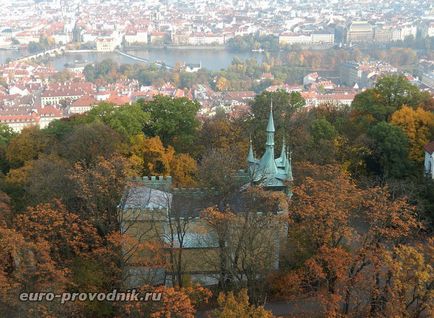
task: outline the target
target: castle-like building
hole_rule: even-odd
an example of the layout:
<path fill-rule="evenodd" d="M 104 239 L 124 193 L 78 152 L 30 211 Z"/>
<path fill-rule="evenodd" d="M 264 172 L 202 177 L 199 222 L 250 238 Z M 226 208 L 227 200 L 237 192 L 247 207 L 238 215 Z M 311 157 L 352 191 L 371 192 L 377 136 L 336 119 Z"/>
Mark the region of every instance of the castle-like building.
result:
<path fill-rule="evenodd" d="M 134 179 L 127 189 L 119 206 L 120 223 L 122 232 L 136 238 L 142 242 L 160 242 L 167 255 L 182 249 L 182 260 L 183 276 L 193 281 L 206 285 L 212 285 L 217 283 L 216 278 L 219 273 L 219 254 L 222 248 L 220 239 L 215 231 L 200 216 L 204 209 L 217 205 L 217 198 L 213 196 L 214 191 L 194 188 L 173 188 L 171 176 L 151 176 Z M 247 159 L 248 169 L 235 172 L 233 177 L 239 182 L 239 191 L 233 194 L 233 205 L 230 210 L 236 214 L 251 213 L 244 208 L 248 205 L 249 196 L 244 195 L 247 188 L 254 186 L 261 187 L 269 191 L 281 191 L 291 196 L 290 183 L 293 179 L 290 154 L 287 147 L 283 141 L 280 157 L 275 158 L 275 130 L 272 105 L 271 106 L 266 130 L 267 136 L 265 152 L 260 160 L 255 158 L 251 139 Z M 145 253 L 131 258 L 126 270 L 128 279 L 127 286 L 130 288 L 139 286 L 145 282 L 159 284 L 173 285 L 174 274 L 169 266 L 147 266 L 145 261 L 154 258 L 152 254 Z M 282 238 L 286 239 L 286 235 L 280 224 L 276 224 L 272 222 L 259 229 L 264 237 L 261 241 L 269 241 L 267 261 L 271 270 L 276 269 L 279 265 L 279 258 Z M 279 214 L 287 212 L 277 207 L 278 211 L 262 211 L 255 215 L 260 218 L 264 214 Z M 233 232 L 235 237 L 239 228 L 235 225 L 231 225 L 235 227 L 227 229 L 228 233 Z M 227 247 L 234 243 L 229 233 L 227 240 L 223 245 Z M 174 233 L 174 229 L 182 227 L 183 233 Z"/>

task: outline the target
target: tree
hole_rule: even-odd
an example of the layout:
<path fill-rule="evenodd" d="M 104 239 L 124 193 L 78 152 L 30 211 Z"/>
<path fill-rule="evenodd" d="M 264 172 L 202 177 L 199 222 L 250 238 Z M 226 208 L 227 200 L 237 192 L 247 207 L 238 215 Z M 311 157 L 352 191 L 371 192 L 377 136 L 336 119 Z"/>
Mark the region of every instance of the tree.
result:
<path fill-rule="evenodd" d="M 198 102 L 193 102 L 185 98 L 174 98 L 163 96 L 156 96 L 154 100 L 150 102 L 141 102 L 142 109 L 150 115 L 150 119 L 143 131 L 149 137 L 159 136 L 164 146 L 173 146 L 177 152 L 189 153 L 192 149 L 193 143 L 196 137 L 199 122 L 196 116 L 200 106 Z"/>
<path fill-rule="evenodd" d="M 185 288 L 179 289 L 162 286 L 158 287 L 144 286 L 140 289 L 147 292 L 153 292 L 157 294 L 157 297 L 160 297 L 161 301 L 135 302 L 123 304 L 120 305 L 120 311 L 123 317 L 131 318 L 138 317 L 142 317 L 163 318 L 167 317 L 180 318 L 194 318 L 195 316 L 196 308 L 199 304 L 207 302 L 211 295 L 210 291 L 201 287 Z"/>
<path fill-rule="evenodd" d="M 11 170 L 11 172 L 8 176 L 8 180 L 13 183 L 17 184 L 26 192 L 18 199 L 27 205 L 34 205 L 49 202 L 56 198 L 62 200 L 62 202 L 67 202 L 71 193 L 72 185 L 68 178 L 71 166 L 67 161 L 53 154 L 49 155 L 42 155 L 36 160 L 29 162 L 23 167 L 16 170 Z M 24 178 L 19 177 L 24 173 Z"/>
<path fill-rule="evenodd" d="M 414 238 L 421 225 L 417 220 L 413 207 L 408 204 L 406 198 L 392 198 L 386 189 L 377 187 L 365 189 L 358 188 L 347 175 L 335 171 L 340 167 L 319 167 L 309 166 L 307 171 L 311 175 L 293 189 L 294 195 L 290 208 L 289 221 L 289 268 L 287 277 L 297 280 L 289 285 L 295 294 L 307 293 L 316 294 L 319 302 L 323 304 L 326 316 L 348 315 L 370 317 L 383 313 L 392 308 L 395 301 L 399 301 L 400 296 L 389 293 L 393 280 L 393 268 L 387 266 L 385 261 L 391 249 L 405 243 L 410 238 Z M 430 270 L 425 265 L 423 271 Z M 277 285 L 280 290 L 285 287 Z"/>
<path fill-rule="evenodd" d="M 53 143 L 53 140 L 37 127 L 30 127 L 22 130 L 20 134 L 13 137 L 10 141 L 7 147 L 6 152 L 6 157 L 9 162 L 11 166 L 15 168 L 23 166 L 26 161 L 37 159 L 39 155 L 47 150 L 49 145 Z"/>
<path fill-rule="evenodd" d="M 241 120 L 232 120 L 227 117 L 226 114 L 218 114 L 213 117 L 205 119 L 201 128 L 197 143 L 199 144 L 198 150 L 199 152 L 199 158 L 214 150 L 225 151 L 235 154 L 231 157 L 238 162 L 241 169 L 245 163 L 245 158 L 248 151 L 248 139 Z"/>
<path fill-rule="evenodd" d="M 401 109 L 392 114 L 391 119 L 391 123 L 401 128 L 406 134 L 409 141 L 410 150 L 409 155 L 410 159 L 421 162 L 423 159 L 423 146 L 431 140 L 434 135 L 434 113 L 426 111 L 419 107 L 416 110 L 407 106 L 403 106 Z"/>
<path fill-rule="evenodd" d="M 196 161 L 187 154 L 176 154 L 172 161 L 170 163 L 171 176 L 173 177 L 175 187 L 194 187 L 197 183 L 197 170 L 198 170 Z"/>
<path fill-rule="evenodd" d="M 6 155 L 6 150 L 8 145 L 10 141 L 15 135 L 15 134 L 12 129 L 8 126 L 3 124 L 0 124 L 0 172 L 6 173 L 8 171 L 9 167 L 8 160 L 7 162 Z"/>
<path fill-rule="evenodd" d="M 352 104 L 354 111 L 355 120 L 364 120 L 368 122 L 389 121 L 391 114 L 398 110 L 404 105 L 415 107 L 428 103 L 431 99 L 430 95 L 419 90 L 418 87 L 412 84 L 402 75 L 391 75 L 389 76 L 385 76 L 378 80 L 374 88 L 373 89 L 369 89 L 357 95 L 356 96 Z"/>
<path fill-rule="evenodd" d="M 146 138 L 143 134 L 139 134 L 131 138 L 130 155 L 130 161 L 139 175 L 144 176 L 172 176 L 174 181 L 174 186 L 192 186 L 196 184 L 196 176 L 197 168 L 196 161 L 187 154 L 175 154 L 173 147 L 169 146 L 165 149 L 159 137 Z"/>
<path fill-rule="evenodd" d="M 162 175 L 166 176 L 171 174 L 170 164 L 174 158 L 175 154 L 175 150 L 169 145 L 166 149 L 158 136 L 156 137 L 146 138 L 143 134 L 139 134 L 132 137 L 130 151 L 131 154 L 130 159 L 137 171 L 141 176 Z"/>
<path fill-rule="evenodd" d="M 0 212 L 1 210 L 0 217 L 0 227 L 6 227 L 6 226 L 11 224 L 12 220 L 12 212 L 10 204 L 10 200 L 9 196 L 5 193 L 1 191 L 0 192 Z"/>
<path fill-rule="evenodd" d="M 380 123 L 370 128 L 367 135 L 372 139 L 374 143 L 372 149 L 374 153 L 372 158 L 374 161 L 370 168 L 379 174 L 388 178 L 393 177 L 399 177 L 408 175 L 410 166 L 409 167 L 408 155 L 409 149 L 407 136 L 405 134 L 400 128 L 385 122 L 380 122 Z"/>
<path fill-rule="evenodd" d="M 337 133 L 334 126 L 328 121 L 324 118 L 314 120 L 311 125 L 311 132 L 313 139 L 314 142 L 318 142 L 321 140 L 325 140 L 332 141 L 337 135 Z"/>
<path fill-rule="evenodd" d="M 284 131 L 289 128 L 289 122 L 293 113 L 304 105 L 304 99 L 298 94 L 290 94 L 282 90 L 277 92 L 263 92 L 261 95 L 257 95 L 251 105 L 253 116 L 250 120 L 248 129 L 252 134 L 253 140 L 255 144 L 255 149 L 262 149 L 265 142 L 265 136 L 266 138 L 264 127 L 266 127 L 270 111 L 271 100 L 273 103 L 273 108 L 274 120 L 276 131 L 276 140 L 280 141 L 282 138 L 288 131 Z"/>
<path fill-rule="evenodd" d="M 233 292 L 229 292 L 226 294 L 220 293 L 218 297 L 218 302 L 219 308 L 212 313 L 212 317 L 217 318 L 270 318 L 274 317 L 271 312 L 267 311 L 262 306 L 256 307 L 254 305 L 250 305 L 249 300 L 248 294 L 246 289 L 242 289 L 236 296 Z"/>
<path fill-rule="evenodd" d="M 229 87 L 229 82 L 226 78 L 221 76 L 221 77 L 218 78 L 216 84 L 216 88 L 220 91 L 224 91 L 228 89 Z"/>
<path fill-rule="evenodd" d="M 63 204 L 58 201 L 56 201 L 51 204 L 41 204 L 34 207 L 29 207 L 25 213 L 18 216 L 15 220 L 15 225 L 18 231 L 23 235 L 26 240 L 39 243 L 46 242 L 50 245 L 50 257 L 59 265 L 65 266 L 75 257 L 84 255 L 99 245 L 100 239 L 95 229 L 88 221 L 81 219 L 78 215 L 68 212 Z"/>
<path fill-rule="evenodd" d="M 434 271 L 432 265 L 432 238 L 426 242 L 427 246 L 420 246 L 415 247 L 406 245 L 399 245 L 385 255 L 385 263 L 390 268 L 389 287 L 387 294 L 389 295 L 390 303 L 386 308 L 387 314 L 391 316 L 412 317 L 420 317 L 433 311 L 432 294 Z"/>
<path fill-rule="evenodd" d="M 75 126 L 73 130 L 62 142 L 59 148 L 59 154 L 67 160 L 72 163 L 80 162 L 86 166 L 92 166 L 100 157 L 109 158 L 115 153 L 121 150 L 121 139 L 118 133 L 109 127 L 101 123 L 95 122 L 93 123 Z"/>
<path fill-rule="evenodd" d="M 103 236 L 119 228 L 118 206 L 124 191 L 128 178 L 131 174 L 130 164 L 126 159 L 118 155 L 114 155 L 108 158 L 100 157 L 96 158 L 95 162 L 90 166 L 80 162 L 75 163 L 69 178 L 73 184 L 70 199 L 66 203 L 67 207 L 72 211 L 74 211 L 86 220 L 90 220 Z"/>
<path fill-rule="evenodd" d="M 100 121 L 104 123 L 120 134 L 128 138 L 141 132 L 143 128 L 149 121 L 149 114 L 145 113 L 138 104 L 126 105 L 120 108 L 117 108 L 112 105 L 105 103 L 101 103 L 86 114 L 87 119 L 92 122 L 95 121 Z"/>
<path fill-rule="evenodd" d="M 5 147 L 15 135 L 14 131 L 8 126 L 4 124 L 0 124 L 0 147 Z"/>
<path fill-rule="evenodd" d="M 218 258 L 213 257 L 208 261 L 215 268 L 219 268 L 219 279 L 220 287 L 224 290 L 230 290 L 234 288 L 247 288 L 251 301 L 256 304 L 264 303 L 268 292 L 268 277 L 276 268 L 279 261 L 279 252 L 280 246 L 278 242 L 285 239 L 283 234 L 284 226 L 281 221 L 282 216 L 287 212 L 287 196 L 282 192 L 271 193 L 258 188 L 250 188 L 244 193 L 238 193 L 243 206 L 237 210 L 237 203 L 231 202 L 224 211 L 214 207 L 206 209 L 202 216 L 210 228 L 217 236 L 219 247 Z"/>
<path fill-rule="evenodd" d="M 62 292 L 67 284 L 66 271 L 57 267 L 55 263 L 50 256 L 49 246 L 46 241 L 32 242 L 25 240 L 22 234 L 14 230 L 0 226 L 0 315 L 6 317 L 24 317 L 59 316 L 66 315 L 67 308 L 44 302 L 21 302 L 19 296 L 21 292 L 33 292 L 37 290 L 48 292 Z"/>

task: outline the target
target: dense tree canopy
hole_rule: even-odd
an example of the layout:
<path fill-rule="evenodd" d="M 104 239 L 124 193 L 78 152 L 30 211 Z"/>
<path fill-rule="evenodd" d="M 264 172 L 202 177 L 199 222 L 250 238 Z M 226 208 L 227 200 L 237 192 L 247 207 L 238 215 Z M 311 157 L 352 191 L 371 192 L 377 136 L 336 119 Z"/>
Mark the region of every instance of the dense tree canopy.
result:
<path fill-rule="evenodd" d="M 422 175 L 422 146 L 433 138 L 434 121 L 430 97 L 398 75 L 379 79 L 375 87 L 357 95 L 352 106 L 321 105 L 313 109 L 305 109 L 300 93 L 264 92 L 252 100 L 251 113 L 233 120 L 221 113 L 201 121 L 197 118 L 199 104 L 189 100 L 158 96 L 152 101 L 143 101 L 119 107 L 104 103 L 87 113 L 52 122 L 47 129 L 27 128 L 18 134 L 0 126 L 0 253 L 0 316 L 11 317 L 193 317 L 198 307 L 212 295 L 203 287 L 189 286 L 189 277 L 180 276 L 176 287 L 152 287 L 146 284 L 141 289 L 162 292 L 164 296 L 161 302 L 94 303 L 88 302 L 59 307 L 53 303 L 19 303 L 17 294 L 34 288 L 50 291 L 108 291 L 125 286 L 127 261 L 138 254 L 153 255 L 141 261 L 141 266 L 168 266 L 167 243 L 140 241 L 121 230 L 118 206 L 127 186 L 146 175 L 172 175 L 174 187 L 200 186 L 212 200 L 200 219 L 215 230 L 219 253 L 214 265 L 218 270 L 214 296 L 216 310 L 208 313 L 213 317 L 273 317 L 261 305 L 266 300 L 283 299 L 308 304 L 303 315 L 311 317 L 313 307 L 318 315 L 330 317 L 421 317 L 432 309 L 432 240 L 427 239 L 430 235 L 434 202 L 433 183 Z M 293 196 L 247 187 L 250 183 L 238 169 L 245 169 L 250 135 L 258 158 L 262 153 L 271 99 L 276 129 L 276 154 L 283 140 L 288 144 L 294 169 Z M 86 72 L 107 81 L 111 75 L 146 72 L 105 63 Z M 245 77 L 262 71 L 253 63 L 233 62 L 232 69 Z M 275 232 L 283 235 L 278 269 L 274 268 Z M 235 75 L 228 73 L 224 84 L 234 89 Z M 315 63 L 316 57 L 305 54 L 301 63 Z M 236 197 L 247 198 L 242 207 Z M 125 248 L 126 241 L 134 247 L 130 250 Z M 286 58 L 300 57 L 298 52 Z M 176 81 L 187 80 L 181 75 Z"/>

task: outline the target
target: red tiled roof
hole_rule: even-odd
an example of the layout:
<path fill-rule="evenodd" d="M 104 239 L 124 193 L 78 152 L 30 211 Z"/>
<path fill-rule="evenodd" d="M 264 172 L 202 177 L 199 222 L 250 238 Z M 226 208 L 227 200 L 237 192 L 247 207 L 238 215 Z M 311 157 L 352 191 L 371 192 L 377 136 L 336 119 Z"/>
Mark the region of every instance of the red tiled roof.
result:
<path fill-rule="evenodd" d="M 93 96 L 92 96 L 87 95 L 80 97 L 80 98 L 73 102 L 71 106 L 74 107 L 80 107 L 91 106 L 99 103 L 98 102 Z"/>
<path fill-rule="evenodd" d="M 424 146 L 424 150 L 430 154 L 434 153 L 434 141 L 432 141 L 430 142 Z"/>
<path fill-rule="evenodd" d="M 37 115 L 31 114 L 29 115 L 6 115 L 0 116 L 0 122 L 37 122 L 39 121 L 39 117 Z"/>
<path fill-rule="evenodd" d="M 62 117 L 62 111 L 59 109 L 53 106 L 49 105 L 46 106 L 37 108 L 37 113 L 42 117 Z"/>
<path fill-rule="evenodd" d="M 124 105 L 129 103 L 130 101 L 129 97 L 127 96 L 123 96 L 111 95 L 107 102 L 112 103 L 118 106 Z"/>

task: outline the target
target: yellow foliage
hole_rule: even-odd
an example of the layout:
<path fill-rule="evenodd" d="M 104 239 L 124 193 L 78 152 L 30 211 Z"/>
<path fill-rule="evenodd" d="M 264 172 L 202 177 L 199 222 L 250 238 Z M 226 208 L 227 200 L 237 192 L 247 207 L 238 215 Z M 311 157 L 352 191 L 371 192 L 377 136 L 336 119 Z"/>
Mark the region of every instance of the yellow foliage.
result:
<path fill-rule="evenodd" d="M 226 78 L 222 77 L 219 77 L 216 84 L 216 88 L 220 91 L 222 91 L 226 90 L 229 86 L 229 82 Z"/>
<path fill-rule="evenodd" d="M 270 318 L 274 317 L 271 312 L 267 311 L 261 306 L 257 307 L 249 304 L 249 298 L 247 294 L 247 290 L 243 289 L 235 296 L 232 291 L 226 294 L 220 293 L 218 299 L 219 309 L 215 311 L 213 317 L 220 318 Z"/>
<path fill-rule="evenodd" d="M 171 146 L 165 148 L 159 137 L 146 138 L 142 133 L 131 138 L 130 157 L 129 159 L 136 171 L 142 175 L 150 176 L 151 175 L 162 175 L 166 176 L 170 175 L 173 177 L 175 186 L 193 186 L 196 184 L 195 177 L 197 170 L 197 165 L 194 159 L 186 154 L 175 154 L 175 149 Z"/>
<path fill-rule="evenodd" d="M 419 107 L 416 110 L 407 106 L 403 106 L 401 109 L 392 114 L 391 123 L 402 128 L 409 140 L 410 144 L 410 159 L 418 161 L 423 161 L 423 146 L 430 141 L 430 138 L 434 130 L 434 114 Z"/>

